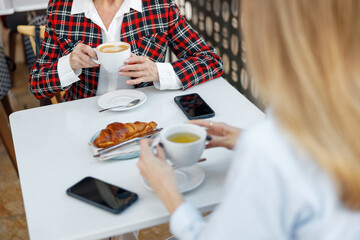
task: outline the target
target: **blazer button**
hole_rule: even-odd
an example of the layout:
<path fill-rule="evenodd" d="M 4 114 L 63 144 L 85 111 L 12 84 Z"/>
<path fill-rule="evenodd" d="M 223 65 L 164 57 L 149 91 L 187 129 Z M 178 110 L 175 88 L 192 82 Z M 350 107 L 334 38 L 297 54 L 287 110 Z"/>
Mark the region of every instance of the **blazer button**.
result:
<path fill-rule="evenodd" d="M 75 45 L 71 42 L 69 43 L 68 44 L 69 47 L 73 47 Z"/>

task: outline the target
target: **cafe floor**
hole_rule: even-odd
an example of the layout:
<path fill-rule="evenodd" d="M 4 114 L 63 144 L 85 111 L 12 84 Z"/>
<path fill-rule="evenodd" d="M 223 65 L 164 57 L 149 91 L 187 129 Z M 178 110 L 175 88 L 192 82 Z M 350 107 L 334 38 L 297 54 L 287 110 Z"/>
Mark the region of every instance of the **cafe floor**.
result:
<path fill-rule="evenodd" d="M 25 214 L 19 179 L 13 167 L 3 144 L 0 138 L 0 240 L 16 240 L 29 239 Z M 39 106 L 39 102 L 31 94 L 27 85 L 28 77 L 29 73 L 27 67 L 24 62 L 23 50 L 20 37 L 18 37 L 16 43 L 16 52 L 15 59 L 17 67 L 14 73 L 14 83 L 13 87 L 9 93 L 10 100 L 13 110 L 16 111 L 27 109 Z M 139 240 L 162 240 L 172 235 L 168 232 L 168 223 L 150 228 L 141 230 L 139 234 Z M 5 52 L 8 48 L 8 42 L 5 40 L 8 32 L 4 29 L 2 36 Z"/>

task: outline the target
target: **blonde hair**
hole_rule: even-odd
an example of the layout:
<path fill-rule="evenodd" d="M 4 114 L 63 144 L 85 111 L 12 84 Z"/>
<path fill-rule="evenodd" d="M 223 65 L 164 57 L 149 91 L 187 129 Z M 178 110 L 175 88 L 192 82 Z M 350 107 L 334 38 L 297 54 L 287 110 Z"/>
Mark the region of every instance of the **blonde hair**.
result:
<path fill-rule="evenodd" d="M 338 193 L 344 205 L 351 209 L 360 210 L 360 0 L 242 0 L 242 11 L 243 29 L 250 72 L 258 87 L 260 93 L 269 103 L 277 120 L 296 142 L 310 153 L 319 165 L 331 175 L 337 185 Z"/>

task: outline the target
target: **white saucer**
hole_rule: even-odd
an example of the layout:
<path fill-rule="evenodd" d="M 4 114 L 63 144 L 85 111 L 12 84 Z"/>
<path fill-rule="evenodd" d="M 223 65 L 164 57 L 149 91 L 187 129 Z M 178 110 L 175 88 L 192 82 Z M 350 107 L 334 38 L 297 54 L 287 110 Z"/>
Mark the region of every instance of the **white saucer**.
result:
<path fill-rule="evenodd" d="M 205 173 L 202 168 L 197 165 L 192 165 L 194 166 L 179 168 L 175 169 L 175 176 L 177 181 L 178 187 L 180 192 L 183 193 L 190 191 L 196 188 L 201 185 L 205 178 Z M 143 178 L 142 178 L 144 186 L 149 190 L 153 191 L 150 186 L 148 182 Z"/>
<path fill-rule="evenodd" d="M 123 111 L 128 110 L 139 107 L 141 105 L 146 101 L 147 97 L 143 92 L 135 90 L 117 90 L 115 91 L 109 92 L 103 95 L 99 98 L 97 102 L 99 106 L 100 107 L 104 109 L 119 105 L 125 105 L 132 101 L 136 99 L 140 99 L 140 101 L 137 105 L 130 107 L 126 107 L 110 109 L 109 111 Z"/>

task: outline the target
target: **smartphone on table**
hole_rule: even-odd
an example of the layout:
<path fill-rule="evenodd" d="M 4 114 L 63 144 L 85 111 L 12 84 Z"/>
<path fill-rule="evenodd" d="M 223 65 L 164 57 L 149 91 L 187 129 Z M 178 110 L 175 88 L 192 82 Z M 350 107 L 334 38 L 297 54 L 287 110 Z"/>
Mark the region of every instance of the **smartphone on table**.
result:
<path fill-rule="evenodd" d="M 138 195 L 132 192 L 114 185 L 110 184 L 98 179 L 91 177 L 86 177 L 71 187 L 66 191 L 68 195 L 76 198 L 83 201 L 100 208 L 114 213 L 120 213 L 131 205 L 138 199 Z"/>
<path fill-rule="evenodd" d="M 215 116 L 215 113 L 213 109 L 201 98 L 199 94 L 195 93 L 190 94 L 177 96 L 174 99 L 175 102 L 183 112 L 189 120 L 196 119 L 203 119 L 210 118 Z"/>

